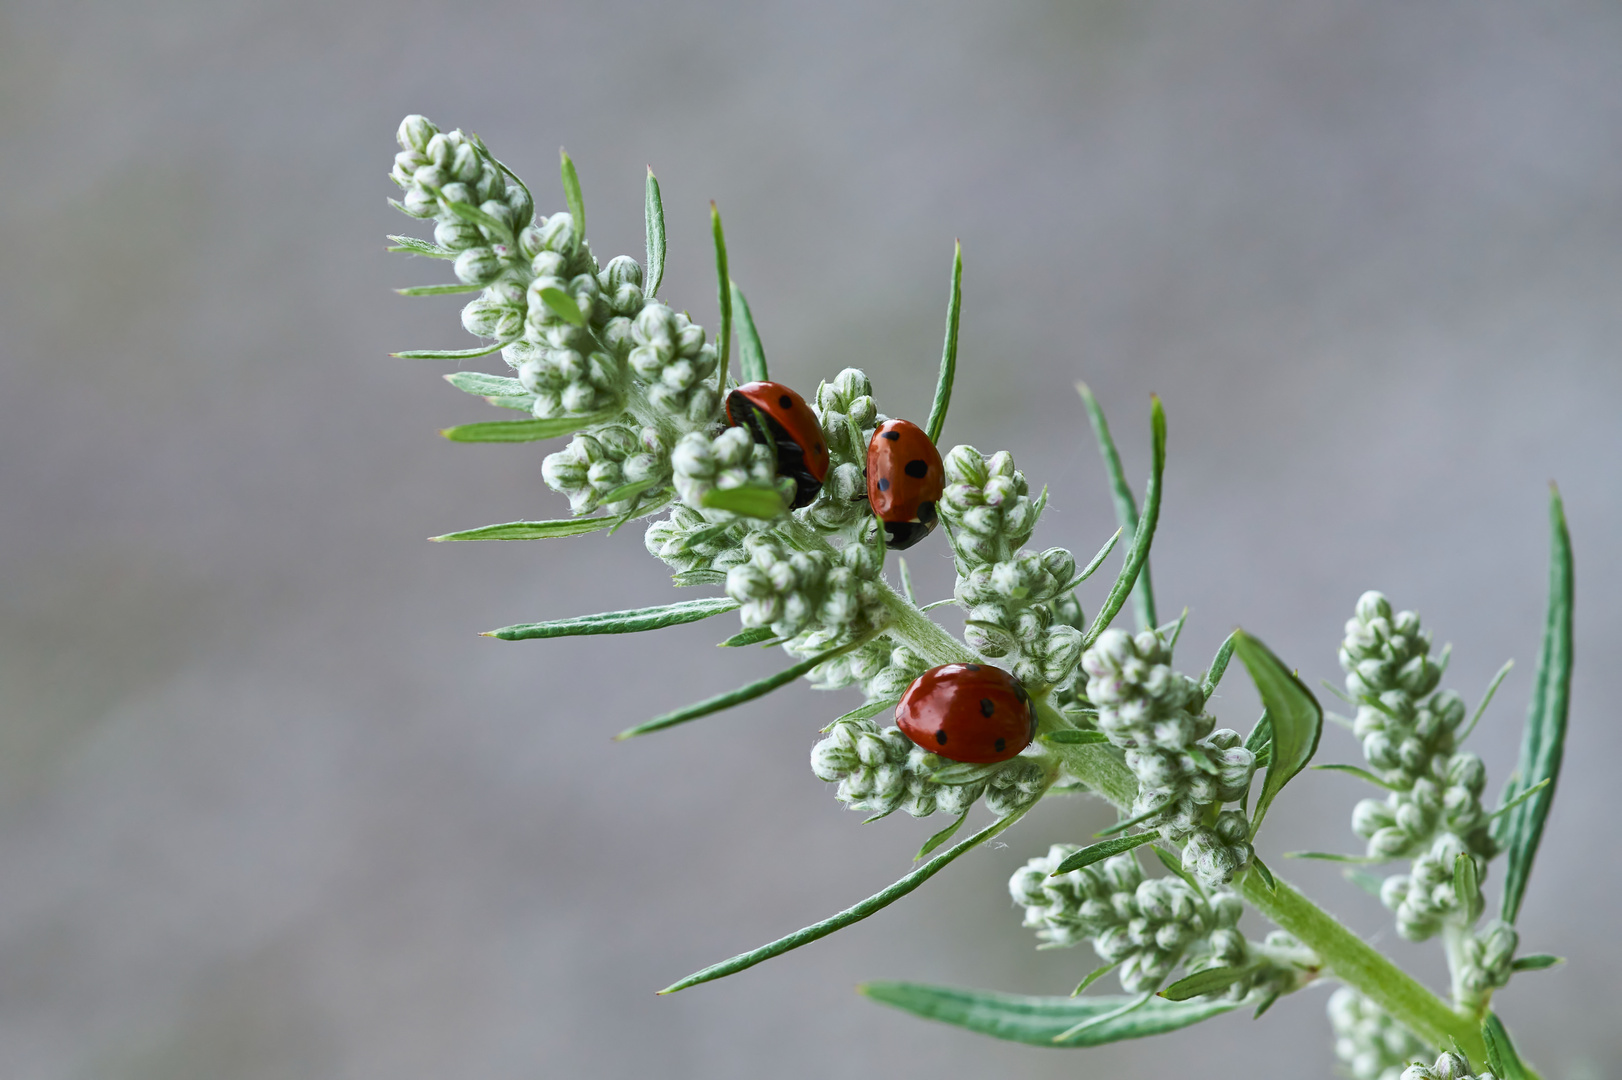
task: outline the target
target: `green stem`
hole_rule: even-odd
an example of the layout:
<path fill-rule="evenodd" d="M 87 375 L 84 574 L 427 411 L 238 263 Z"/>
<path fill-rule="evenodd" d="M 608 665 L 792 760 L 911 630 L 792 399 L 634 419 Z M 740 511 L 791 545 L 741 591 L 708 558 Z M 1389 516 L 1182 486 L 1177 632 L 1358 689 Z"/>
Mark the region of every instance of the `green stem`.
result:
<path fill-rule="evenodd" d="M 1454 1012 L 1445 1002 L 1363 941 L 1339 921 L 1275 875 L 1276 889 L 1269 890 L 1259 874 L 1247 872 L 1237 882 L 1239 893 L 1261 913 L 1313 951 L 1336 977 L 1364 994 L 1412 1032 L 1440 1049 L 1450 1049 L 1455 1042 L 1474 1062 L 1486 1059 L 1477 1019 Z M 1106 744 L 1054 745 L 1050 748 L 1058 755 L 1065 769 L 1125 812 L 1129 811 L 1138 789 L 1136 777 L 1128 770 L 1118 750 Z M 1042 725 L 1064 722 L 1049 705 L 1037 703 Z"/>
<path fill-rule="evenodd" d="M 878 582 L 881 598 L 891 620 L 887 628 L 888 633 L 916 653 L 933 667 L 950 663 L 969 663 L 982 661 L 980 657 L 964 643 L 953 637 L 881 578 Z"/>

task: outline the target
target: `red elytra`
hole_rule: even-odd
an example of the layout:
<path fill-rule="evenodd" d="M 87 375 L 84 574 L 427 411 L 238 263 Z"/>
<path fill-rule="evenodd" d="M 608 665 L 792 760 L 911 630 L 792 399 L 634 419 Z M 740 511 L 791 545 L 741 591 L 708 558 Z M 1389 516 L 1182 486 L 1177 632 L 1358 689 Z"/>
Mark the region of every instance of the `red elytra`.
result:
<path fill-rule="evenodd" d="M 868 498 L 873 511 L 885 526 L 887 547 L 900 550 L 911 547 L 930 533 L 938 523 L 937 506 L 945 488 L 944 469 L 938 450 L 923 429 L 907 420 L 891 419 L 879 425 L 869 443 L 866 462 Z"/>
<path fill-rule="evenodd" d="M 1004 761 L 1019 754 L 1034 739 L 1037 722 L 1028 694 L 1016 677 L 994 666 L 973 663 L 944 665 L 925 672 L 912 683 L 896 708 L 896 722 L 901 731 L 918 746 L 954 761 L 979 764 Z"/>
<path fill-rule="evenodd" d="M 777 455 L 777 474 L 794 480 L 797 486 L 792 508 L 806 506 L 817 497 L 829 469 L 829 453 L 822 430 L 814 412 L 797 392 L 779 383 L 764 381 L 743 384 L 730 391 L 725 401 L 728 425 L 748 427 L 757 443 L 774 442 Z"/>

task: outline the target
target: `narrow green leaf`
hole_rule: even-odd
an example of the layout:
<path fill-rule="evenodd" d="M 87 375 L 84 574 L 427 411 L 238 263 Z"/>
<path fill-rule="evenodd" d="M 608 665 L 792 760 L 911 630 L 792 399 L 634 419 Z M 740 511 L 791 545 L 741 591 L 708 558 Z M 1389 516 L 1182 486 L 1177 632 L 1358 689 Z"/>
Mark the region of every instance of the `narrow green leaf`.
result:
<path fill-rule="evenodd" d="M 1349 867 L 1342 872 L 1345 879 L 1349 881 L 1368 894 L 1377 898 L 1382 896 L 1383 879 L 1376 875 L 1356 867 Z"/>
<path fill-rule="evenodd" d="M 1514 665 L 1513 659 L 1505 662 L 1492 679 L 1470 721 L 1462 731 L 1455 735 L 1455 745 L 1460 744 L 1472 733 L 1488 707 L 1500 685 Z"/>
<path fill-rule="evenodd" d="M 1166 424 L 1163 408 L 1158 396 L 1151 396 L 1152 468 L 1146 492 L 1143 516 L 1132 522 L 1133 539 L 1118 577 L 1098 614 L 1083 639 L 1084 647 L 1091 645 L 1115 617 L 1138 581 L 1141 572 L 1146 574 L 1149 552 L 1159 515 L 1165 458 Z M 1150 626 L 1154 625 L 1152 594 L 1146 587 L 1144 594 L 1146 600 L 1139 605 L 1139 616 Z"/>
<path fill-rule="evenodd" d="M 958 785 L 972 783 L 985 779 L 1001 771 L 1002 763 L 982 764 L 950 761 L 949 759 L 937 759 L 937 767 L 927 774 L 927 779 L 935 783 L 946 785 Z"/>
<path fill-rule="evenodd" d="M 1088 579 L 1097 570 L 1113 549 L 1122 534 L 1122 530 L 1118 528 L 1089 562 L 1075 577 L 1060 590 L 1061 595 L 1069 592 Z"/>
<path fill-rule="evenodd" d="M 726 577 L 725 572 L 703 569 L 681 571 L 673 574 L 671 580 L 677 587 L 688 587 L 700 585 L 724 584 Z"/>
<path fill-rule="evenodd" d="M 426 257 L 442 259 L 455 259 L 459 253 L 415 237 L 400 235 L 390 235 L 386 237 L 397 245 L 386 249 L 390 252 L 404 253 Z"/>
<path fill-rule="evenodd" d="M 1464 907 L 1465 925 L 1474 925 L 1480 914 L 1480 883 L 1474 858 L 1467 853 L 1460 852 L 1455 859 L 1453 876 L 1455 895 Z"/>
<path fill-rule="evenodd" d="M 905 558 L 898 556 L 898 568 L 903 594 L 909 603 L 918 606 L 908 564 Z"/>
<path fill-rule="evenodd" d="M 1108 742 L 1108 738 L 1100 731 L 1066 729 L 1052 732 L 1040 736 L 1040 741 L 1047 744 L 1068 745 L 1081 745 Z"/>
<path fill-rule="evenodd" d="M 1208 700 L 1219 684 L 1225 673 L 1232 655 L 1239 631 L 1234 631 L 1222 643 L 1201 680 L 1202 692 Z"/>
<path fill-rule="evenodd" d="M 484 285 L 456 283 L 448 284 L 399 288 L 394 290 L 398 295 L 412 297 L 458 294 L 483 291 Z"/>
<path fill-rule="evenodd" d="M 1481 1033 L 1486 1046 L 1486 1055 L 1488 1067 L 1497 1080 L 1534 1080 L 1534 1075 L 1520 1059 L 1506 1030 L 1496 1014 L 1489 1012 L 1482 1024 Z"/>
<path fill-rule="evenodd" d="M 945 606 L 957 604 L 956 598 L 948 598 L 930 603 L 919 608 L 920 612 L 927 612 Z"/>
<path fill-rule="evenodd" d="M 1108 837 L 1122 832 L 1128 828 L 1141 823 L 1163 812 L 1170 804 L 1170 800 L 1164 800 L 1147 810 L 1124 820 L 1119 821 L 1112 825 L 1095 833 L 1095 837 Z"/>
<path fill-rule="evenodd" d="M 1568 718 L 1573 652 L 1573 622 L 1574 578 L 1570 540 L 1559 490 L 1551 486 L 1550 510 L 1551 542 L 1548 609 L 1530 709 L 1523 736 L 1516 778 L 1506 792 L 1506 801 L 1546 780 L 1550 784 L 1529 801 L 1498 820 L 1494 831 L 1501 848 L 1508 854 L 1501 916 L 1508 922 L 1515 922 L 1552 801 L 1561 765 Z"/>
<path fill-rule="evenodd" d="M 1315 770 L 1334 771 L 1346 773 L 1387 790 L 1400 790 L 1368 770 L 1349 764 L 1318 764 L 1310 767 Z"/>
<path fill-rule="evenodd" d="M 1138 999 L 1115 996 L 1065 997 L 1037 997 L 905 982 L 875 981 L 859 985 L 858 991 L 871 999 L 919 1016 L 1004 1040 L 1046 1047 L 1054 1046 L 1056 1037 L 1082 1024 L 1115 1012 Z M 1153 998 L 1132 1013 L 1084 1029 L 1063 1042 L 1068 1047 L 1095 1046 L 1174 1031 L 1235 1009 L 1237 1003 L 1226 1001 L 1176 1003 Z"/>
<path fill-rule="evenodd" d="M 617 741 L 661 730 L 728 709 L 763 696 L 803 676 L 820 664 L 851 650 L 869 639 L 862 637 L 845 644 L 822 651 L 784 670 L 738 689 L 721 694 L 663 715 L 623 731 L 614 737 Z"/>
<path fill-rule="evenodd" d="M 454 387 L 467 393 L 487 397 L 513 397 L 530 395 L 518 379 L 485 374 L 481 372 L 460 371 L 446 374 L 442 377 Z"/>
<path fill-rule="evenodd" d="M 1146 832 L 1134 835 L 1106 840 L 1088 846 L 1067 856 L 1049 876 L 1056 877 L 1123 853 L 1159 839 L 1158 832 Z"/>
<path fill-rule="evenodd" d="M 474 540 L 528 540 L 582 535 L 608 528 L 614 524 L 614 519 L 606 517 L 581 517 L 549 521 L 524 521 L 499 524 L 432 537 L 428 539 L 436 542 Z"/>
<path fill-rule="evenodd" d="M 650 299 L 655 297 L 662 280 L 666 251 L 665 223 L 659 183 L 650 165 L 647 169 L 645 196 L 646 261 L 645 294 Z"/>
<path fill-rule="evenodd" d="M 831 917 L 756 949 L 703 969 L 658 992 L 664 995 L 733 974 L 831 934 L 868 917 L 915 890 L 953 861 L 973 848 L 994 838 L 1020 818 L 1025 811 L 1019 810 L 997 821 L 918 866 L 887 888 Z"/>
<path fill-rule="evenodd" d="M 1098 1016 L 1082 1020 L 1054 1037 L 1052 1041 L 1056 1044 L 1068 1044 L 1072 1040 L 1086 1032 L 1118 1020 L 1142 1008 L 1155 998 L 1152 988 L 1129 1000 L 1110 1011 Z"/>
<path fill-rule="evenodd" d="M 1164 867 L 1175 876 L 1181 879 L 1193 889 L 1197 895 L 1205 896 L 1205 889 L 1188 871 L 1184 869 L 1178 856 L 1157 844 L 1152 846 L 1152 851 Z"/>
<path fill-rule="evenodd" d="M 938 444 L 950 403 L 954 382 L 961 310 L 962 255 L 960 241 L 955 246 L 954 260 L 942 358 L 934 398 L 925 429 L 931 441 Z"/>
<path fill-rule="evenodd" d="M 749 306 L 743 293 L 734 280 L 730 285 L 732 310 L 736 318 L 741 373 L 744 381 L 767 381 L 769 377 L 765 353 Z"/>
<path fill-rule="evenodd" d="M 586 220 L 581 187 L 576 169 L 566 150 L 560 147 L 560 173 L 566 201 L 566 205 L 572 220 L 573 243 L 574 251 L 578 251 L 585 238 L 586 228 Z"/>
<path fill-rule="evenodd" d="M 1294 851 L 1284 853 L 1284 858 L 1323 861 L 1352 864 L 1378 864 L 1390 861 L 1388 858 L 1313 851 Z"/>
<path fill-rule="evenodd" d="M 1253 819 L 1252 836 L 1256 834 L 1271 803 L 1285 784 L 1303 769 L 1316 751 L 1322 730 L 1322 710 L 1315 698 L 1294 674 L 1259 640 L 1241 631 L 1236 631 L 1235 650 L 1254 681 L 1267 713 L 1272 732 L 1271 751 L 1261 792 L 1258 797 Z"/>
<path fill-rule="evenodd" d="M 767 627 L 758 627 L 744 630 L 719 643 L 719 647 L 733 648 L 757 644 L 771 640 L 776 635 Z"/>
<path fill-rule="evenodd" d="M 1282 995 L 1282 991 L 1276 990 L 1271 990 L 1267 995 L 1255 1011 L 1253 1015 L 1253 1019 L 1258 1020 L 1263 1016 Z"/>
<path fill-rule="evenodd" d="M 1269 892 L 1277 892 L 1277 883 L 1269 868 L 1258 856 L 1253 855 L 1251 861 L 1254 869 Z"/>
<path fill-rule="evenodd" d="M 463 350 L 408 350 L 389 354 L 393 357 L 404 359 L 457 360 L 482 357 L 498 351 L 511 342 L 499 341 L 491 344 Z"/>
<path fill-rule="evenodd" d="M 1077 382 L 1076 386 L 1089 417 L 1112 487 L 1117 519 L 1124 533 L 1130 537 L 1135 536 L 1139 519 L 1136 503 L 1102 408 L 1085 382 Z M 1152 628 L 1157 623 L 1149 565 L 1145 560 L 1133 596 L 1135 614 L 1139 630 Z"/>
<path fill-rule="evenodd" d="M 921 847 L 914 857 L 914 862 L 921 860 L 952 838 L 962 825 L 968 816 L 969 809 L 965 809 L 950 825 L 931 836 Z"/>
<path fill-rule="evenodd" d="M 515 625 L 487 632 L 482 635 L 512 641 L 586 635 L 630 633 L 658 629 L 697 621 L 738 608 L 739 602 L 726 597 L 719 597 L 677 602 L 660 606 L 603 613 L 566 619 Z"/>
<path fill-rule="evenodd" d="M 587 415 L 525 420 L 480 422 L 455 426 L 442 430 L 441 435 L 452 441 L 475 443 L 516 443 L 537 441 L 571 434 L 591 425 L 601 423 L 619 414 L 617 409 Z"/>
<path fill-rule="evenodd" d="M 1250 964 L 1246 965 L 1209 968 L 1184 977 L 1159 992 L 1157 996 L 1175 1002 L 1185 1001 L 1223 990 L 1257 970 L 1261 965 Z"/>
<path fill-rule="evenodd" d="M 1544 970 L 1566 962 L 1565 958 L 1547 954 L 1531 954 L 1514 959 L 1510 968 L 1515 972 Z"/>
<path fill-rule="evenodd" d="M 842 722 L 866 720 L 895 707 L 899 699 L 891 698 L 870 701 L 838 717 L 828 725 L 819 731 L 824 734 L 832 730 L 834 726 Z"/>
<path fill-rule="evenodd" d="M 539 296 L 548 308 L 567 323 L 577 327 L 583 327 L 586 321 L 584 315 L 575 300 L 567 293 L 555 287 L 546 287 L 539 290 Z"/>
<path fill-rule="evenodd" d="M 732 332 L 732 313 L 730 280 L 726 246 L 722 223 L 716 203 L 711 200 L 712 230 L 715 249 L 720 317 L 715 343 L 718 360 L 718 394 L 724 401 L 726 394 L 726 385 L 730 372 L 730 351 Z"/>
<path fill-rule="evenodd" d="M 726 489 L 716 488 L 705 492 L 702 498 L 702 505 L 708 508 L 719 509 L 754 518 L 768 520 L 782 516 L 788 508 L 788 503 L 777 489 L 750 485 Z"/>
<path fill-rule="evenodd" d="M 483 399 L 491 405 L 532 415 L 534 403 L 537 399 L 536 395 L 526 393 L 521 396 L 487 396 Z"/>
<path fill-rule="evenodd" d="M 1190 610 L 1185 606 L 1179 618 L 1174 622 L 1164 627 L 1157 628 L 1157 632 L 1165 639 L 1165 630 L 1170 629 L 1170 635 L 1167 644 L 1168 651 L 1173 651 L 1179 639 Z"/>
<path fill-rule="evenodd" d="M 610 504 L 622 502 L 636 498 L 659 484 L 658 480 L 650 479 L 625 484 L 610 491 L 603 498 L 604 502 Z"/>
<path fill-rule="evenodd" d="M 512 244 L 514 240 L 513 232 L 506 223 L 486 213 L 478 207 L 470 204 L 455 202 L 439 197 L 439 204 L 447 210 L 468 223 L 477 225 L 499 240 Z"/>
<path fill-rule="evenodd" d="M 1072 998 L 1079 996 L 1099 979 L 1117 967 L 1121 961 L 1107 963 L 1095 969 L 1087 974 L 1070 994 Z"/>
<path fill-rule="evenodd" d="M 1512 799 L 1493 812 L 1489 817 L 1495 819 L 1511 812 L 1549 786 L 1552 781 L 1551 778 L 1546 778 L 1537 784 L 1522 791 Z"/>

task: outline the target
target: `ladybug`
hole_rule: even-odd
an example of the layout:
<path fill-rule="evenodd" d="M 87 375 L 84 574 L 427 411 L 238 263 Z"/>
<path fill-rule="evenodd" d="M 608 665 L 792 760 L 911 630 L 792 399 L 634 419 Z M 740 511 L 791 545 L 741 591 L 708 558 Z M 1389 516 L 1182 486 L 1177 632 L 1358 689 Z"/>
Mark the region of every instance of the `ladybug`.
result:
<path fill-rule="evenodd" d="M 978 764 L 999 762 L 1012 758 L 1029 745 L 1036 733 L 1037 719 L 1026 690 L 1016 678 L 1002 669 L 977 663 L 951 664 L 935 667 L 918 677 L 902 696 L 895 713 L 898 728 L 917 745 L 933 753 L 955 761 Z"/>
<path fill-rule="evenodd" d="M 867 495 L 873 511 L 885 525 L 887 547 L 898 550 L 909 548 L 931 533 L 938 523 L 937 504 L 944 492 L 945 480 L 942 459 L 934 443 L 922 429 L 909 421 L 893 419 L 880 424 L 870 441 L 867 452 Z"/>
<path fill-rule="evenodd" d="M 731 390 L 726 399 L 726 414 L 729 426 L 749 426 L 756 443 L 775 443 L 778 475 L 795 480 L 796 490 L 791 509 L 799 509 L 815 500 L 827 475 L 830 459 L 824 435 L 816 415 L 797 392 L 779 383 L 763 381 L 746 383 Z"/>

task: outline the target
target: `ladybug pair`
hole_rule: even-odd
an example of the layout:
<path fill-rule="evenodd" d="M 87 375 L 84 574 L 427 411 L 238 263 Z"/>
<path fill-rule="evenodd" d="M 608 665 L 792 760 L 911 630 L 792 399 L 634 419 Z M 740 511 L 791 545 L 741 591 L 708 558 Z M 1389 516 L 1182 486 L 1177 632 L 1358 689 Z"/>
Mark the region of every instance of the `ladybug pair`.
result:
<path fill-rule="evenodd" d="M 899 550 L 911 547 L 928 535 L 938 523 L 937 504 L 944 491 L 944 468 L 937 448 L 922 429 L 907 420 L 889 419 L 878 427 L 868 445 L 866 464 L 868 502 L 885 528 L 887 547 Z M 731 390 L 726 401 L 727 420 L 732 426 L 749 425 L 756 441 L 775 445 L 778 475 L 794 480 L 796 487 L 792 508 L 801 508 L 816 499 L 831 463 L 824 436 L 814 412 L 794 390 L 775 382 L 751 382 Z"/>

